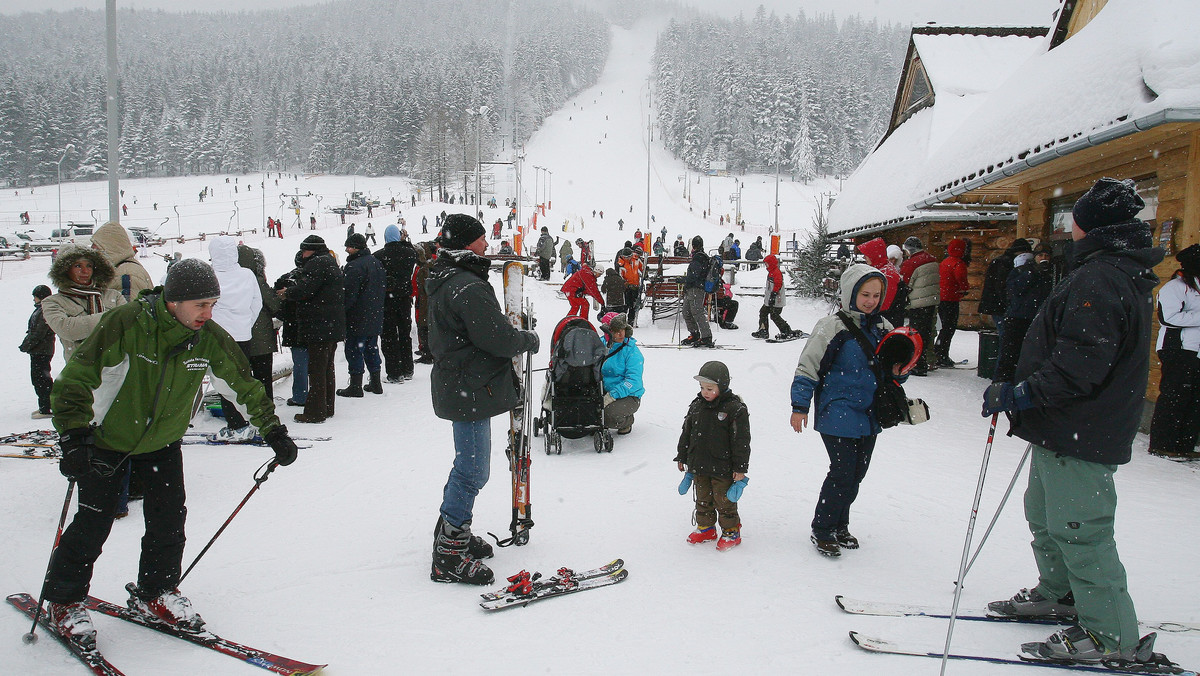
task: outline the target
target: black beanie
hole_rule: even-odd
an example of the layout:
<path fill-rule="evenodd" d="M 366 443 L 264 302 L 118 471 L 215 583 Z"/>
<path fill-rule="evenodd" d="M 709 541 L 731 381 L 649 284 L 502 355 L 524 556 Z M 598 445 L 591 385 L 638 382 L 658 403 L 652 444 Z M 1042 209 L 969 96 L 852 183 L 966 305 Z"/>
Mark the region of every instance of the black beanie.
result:
<path fill-rule="evenodd" d="M 326 252 L 329 250 L 324 239 L 316 235 L 310 235 L 303 240 L 300 245 L 300 251 L 312 251 L 320 253 Z"/>
<path fill-rule="evenodd" d="M 33 289 L 32 294 L 35 298 L 44 299 L 52 295 L 52 291 L 47 285 L 38 285 Z"/>
<path fill-rule="evenodd" d="M 1145 207 L 1144 200 L 1137 194 L 1133 180 L 1120 181 L 1110 178 L 1101 178 L 1092 188 L 1079 198 L 1072 211 L 1075 224 L 1083 231 L 1087 232 L 1096 227 L 1102 227 L 1130 220 Z"/>
<path fill-rule="evenodd" d="M 693 251 L 699 250 L 703 250 L 704 246 L 702 237 L 698 235 L 692 238 L 691 243 L 691 247 Z"/>
<path fill-rule="evenodd" d="M 482 225 L 476 218 L 463 214 L 451 214 L 445 219 L 439 237 L 444 248 L 455 250 L 465 249 L 481 237 L 486 236 L 486 231 Z"/>
<path fill-rule="evenodd" d="M 164 285 L 163 300 L 167 302 L 176 302 L 220 297 L 220 286 L 216 275 L 211 265 L 199 259 L 189 258 L 178 261 L 168 272 Z"/>
<path fill-rule="evenodd" d="M 354 233 L 347 238 L 344 245 L 347 248 L 353 248 L 361 250 L 367 249 L 367 243 L 365 235 L 358 233 Z"/>
<path fill-rule="evenodd" d="M 1193 244 L 1179 251 L 1175 256 L 1177 261 L 1186 274 L 1196 276 L 1200 276 L 1200 244 Z"/>

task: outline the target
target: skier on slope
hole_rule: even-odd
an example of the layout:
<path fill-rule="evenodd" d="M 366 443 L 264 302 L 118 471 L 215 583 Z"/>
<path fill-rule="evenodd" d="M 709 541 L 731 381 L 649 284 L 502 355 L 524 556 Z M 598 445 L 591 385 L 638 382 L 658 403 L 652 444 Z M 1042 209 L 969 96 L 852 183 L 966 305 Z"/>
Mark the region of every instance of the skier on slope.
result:
<path fill-rule="evenodd" d="M 184 549 L 185 493 L 180 439 L 188 427 L 194 398 L 207 374 L 216 390 L 231 398 L 263 433 L 280 465 L 289 465 L 297 458 L 297 447 L 277 418 L 261 383 L 249 377 L 249 364 L 229 334 L 209 319 L 221 289 L 209 264 L 190 258 L 173 267 L 164 286 L 107 313 L 64 368 L 53 388 L 52 407 L 62 450 L 60 471 L 79 486 L 79 509 L 54 551 L 43 590 L 51 621 L 63 635 L 87 647 L 95 644 L 95 630 L 85 606 L 94 564 L 111 529 L 125 463 L 131 463 L 144 488 L 146 532 L 141 541 L 141 562 L 137 583 L 128 584 L 130 608 L 150 620 L 200 632 L 204 622 L 177 588 Z"/>
<path fill-rule="evenodd" d="M 752 333 L 752 337 L 765 339 L 769 337 L 768 318 L 774 322 L 779 332 L 776 339 L 782 340 L 792 337 L 794 333 L 790 326 L 781 316 L 782 310 L 786 305 L 786 289 L 783 283 L 783 277 L 777 257 L 772 254 L 763 259 L 766 265 L 768 274 L 764 287 L 763 304 L 760 309 L 758 330 Z"/>
<path fill-rule="evenodd" d="M 537 352 L 541 341 L 534 331 L 516 329 L 506 318 L 487 279 L 490 261 L 482 256 L 487 247 L 486 231 L 480 221 L 465 214 L 448 215 L 439 236 L 442 248 L 427 282 L 429 313 L 429 344 L 434 357 L 431 385 L 434 414 L 453 423 L 455 459 L 446 484 L 434 534 L 431 579 L 438 582 L 484 585 L 493 583 L 493 572 L 479 560 L 493 556 L 492 546 L 470 533 L 475 498 L 490 476 L 491 442 L 490 418 L 513 410 L 520 402 L 511 358 L 525 352 Z"/>
<path fill-rule="evenodd" d="M 1032 323 L 1022 347 L 1013 384 L 1005 382 L 990 384 L 984 395 L 983 416 L 1013 412 L 1012 433 L 1034 445 L 1024 504 L 1040 579 L 1034 589 L 1023 589 L 1008 600 L 989 603 L 990 611 L 1008 615 L 1054 615 L 1075 623 L 1040 642 L 1023 644 L 1022 651 L 1041 658 L 1134 667 L 1151 657 L 1154 633 L 1140 640 L 1136 612 L 1113 536 L 1117 497 L 1113 476 L 1117 466 L 1128 463 L 1141 419 L 1149 366 L 1153 307 L 1151 293 L 1159 280 L 1152 269 L 1164 259 L 1163 250 L 1153 246 L 1152 228 L 1136 216 L 1146 206 L 1131 182 L 1102 178 L 1076 202 L 1072 213 L 1075 268 L 1053 291 Z"/>

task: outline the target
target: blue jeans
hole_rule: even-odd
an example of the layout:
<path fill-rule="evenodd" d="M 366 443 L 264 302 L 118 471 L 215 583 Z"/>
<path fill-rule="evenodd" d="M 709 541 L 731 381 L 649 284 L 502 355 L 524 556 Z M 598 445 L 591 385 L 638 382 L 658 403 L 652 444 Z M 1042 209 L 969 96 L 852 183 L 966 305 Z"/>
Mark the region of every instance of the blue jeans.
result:
<path fill-rule="evenodd" d="M 345 354 L 348 364 L 350 375 L 360 375 L 364 373 L 364 361 L 366 370 L 373 374 L 380 373 L 382 362 L 377 346 L 378 336 L 347 336 L 345 343 Z"/>
<path fill-rule="evenodd" d="M 478 421 L 456 421 L 452 422 L 455 451 L 454 463 L 443 491 L 443 500 L 439 512 L 447 522 L 457 527 L 461 527 L 472 519 L 475 498 L 488 481 L 490 474 L 491 433 L 489 417 Z"/>
<path fill-rule="evenodd" d="M 290 347 L 293 362 L 292 383 L 292 398 L 294 402 L 302 405 L 307 401 L 308 387 L 308 367 L 309 357 L 307 347 Z"/>
<path fill-rule="evenodd" d="M 839 529 L 848 527 L 850 508 L 857 496 L 861 482 L 867 472 L 877 435 L 858 438 L 840 437 L 821 433 L 830 461 L 830 468 L 822 487 L 812 523 L 812 532 L 821 540 L 832 540 Z"/>

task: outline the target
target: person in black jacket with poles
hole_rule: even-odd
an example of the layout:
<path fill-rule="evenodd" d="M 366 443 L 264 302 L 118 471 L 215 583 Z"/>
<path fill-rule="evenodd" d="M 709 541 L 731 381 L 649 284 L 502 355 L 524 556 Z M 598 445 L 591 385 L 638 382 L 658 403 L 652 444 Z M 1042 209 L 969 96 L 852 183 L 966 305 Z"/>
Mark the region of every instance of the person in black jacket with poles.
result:
<path fill-rule="evenodd" d="M 1064 661 L 1119 664 L 1149 659 L 1153 635 L 1139 641 L 1137 617 L 1114 541 L 1114 519 L 1117 500 L 1113 476 L 1118 466 L 1131 461 L 1131 447 L 1141 420 L 1151 347 L 1151 292 L 1159 282 L 1152 268 L 1164 259 L 1162 250 L 1154 247 L 1150 226 L 1135 217 L 1145 205 L 1130 182 L 1103 178 L 1078 200 L 1073 210 L 1074 270 L 1056 287 L 1034 319 L 1023 344 L 1015 375 L 1017 384 L 993 383 L 985 393 L 983 415 L 1012 412 L 1012 432 L 1033 445 L 1032 463 L 1024 503 L 1040 580 L 1033 589 L 1022 590 L 1009 600 L 988 604 L 993 612 L 1010 615 L 1058 615 L 1077 623 L 1053 634 L 1045 642 L 1024 644 L 1022 650 L 1036 656 Z"/>
<path fill-rule="evenodd" d="M 707 295 L 704 286 L 711 264 L 711 260 L 704 250 L 703 239 L 698 235 L 691 240 L 692 257 L 688 267 L 684 283 L 682 316 L 690 335 L 681 341 L 681 345 L 705 348 L 713 348 L 712 332 L 706 315 L 705 300 Z"/>
<path fill-rule="evenodd" d="M 55 335 L 46 323 L 42 314 L 41 301 L 53 294 L 47 285 L 38 285 L 33 290 L 35 308 L 28 321 L 27 333 L 19 349 L 29 355 L 31 367 L 31 379 L 38 401 L 38 410 L 33 412 L 32 419 L 43 419 L 52 417 L 50 405 L 50 396 L 53 383 L 51 372 L 51 362 L 55 349 L 54 345 Z"/>
<path fill-rule="evenodd" d="M 534 331 L 516 329 L 505 316 L 488 278 L 490 261 L 482 256 L 487 247 L 486 232 L 479 220 L 459 213 L 447 216 L 440 235 L 441 250 L 428 279 L 429 344 L 434 360 L 431 381 L 433 410 L 438 417 L 452 422 L 455 448 L 454 464 L 444 489 L 436 530 L 430 579 L 439 582 L 484 585 L 493 583 L 493 572 L 479 560 L 492 556 L 492 547 L 470 532 L 475 497 L 490 478 L 491 418 L 513 410 L 521 401 L 512 359 L 519 354 L 538 351 L 540 340 Z"/>

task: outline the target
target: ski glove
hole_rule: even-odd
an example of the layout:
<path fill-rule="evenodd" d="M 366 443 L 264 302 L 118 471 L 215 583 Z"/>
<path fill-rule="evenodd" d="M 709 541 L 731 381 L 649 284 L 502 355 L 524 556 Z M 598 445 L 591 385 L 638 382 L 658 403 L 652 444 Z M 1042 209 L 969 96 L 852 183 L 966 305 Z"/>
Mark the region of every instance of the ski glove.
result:
<path fill-rule="evenodd" d="M 298 447 L 288 434 L 287 427 L 281 424 L 275 427 L 268 433 L 264 436 L 264 440 L 268 443 L 275 453 L 275 462 L 282 466 L 286 466 L 291 464 L 298 458 Z"/>
<path fill-rule="evenodd" d="M 615 402 L 617 400 L 610 394 L 606 393 L 603 398 L 603 406 L 606 407 Z"/>
<path fill-rule="evenodd" d="M 984 393 L 984 400 L 982 408 L 982 416 L 987 417 L 1002 412 L 1014 412 L 1028 409 L 1033 407 L 1032 395 L 1027 382 L 1023 381 L 1014 386 L 1010 383 L 1002 382 L 992 383 Z"/>
<path fill-rule="evenodd" d="M 733 483 L 727 491 L 726 497 L 732 502 L 736 503 L 740 498 L 749 480 L 747 476 Z"/>
<path fill-rule="evenodd" d="M 684 473 L 683 479 L 679 485 L 678 489 L 679 495 L 686 495 L 691 487 L 693 480 L 693 474 L 689 471 Z"/>
<path fill-rule="evenodd" d="M 532 339 L 532 346 L 526 351 L 528 351 L 534 354 L 538 353 L 540 346 L 540 339 L 537 333 L 531 330 L 525 330 L 521 332 Z"/>
<path fill-rule="evenodd" d="M 775 306 L 778 296 L 778 292 L 773 291 L 769 294 L 767 305 L 770 306 Z"/>
<path fill-rule="evenodd" d="M 73 481 L 77 480 L 92 471 L 92 459 L 95 449 L 91 428 L 76 428 L 64 432 L 60 437 L 59 443 L 62 454 L 59 465 L 60 473 L 67 478 Z"/>

